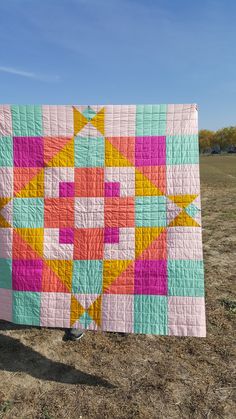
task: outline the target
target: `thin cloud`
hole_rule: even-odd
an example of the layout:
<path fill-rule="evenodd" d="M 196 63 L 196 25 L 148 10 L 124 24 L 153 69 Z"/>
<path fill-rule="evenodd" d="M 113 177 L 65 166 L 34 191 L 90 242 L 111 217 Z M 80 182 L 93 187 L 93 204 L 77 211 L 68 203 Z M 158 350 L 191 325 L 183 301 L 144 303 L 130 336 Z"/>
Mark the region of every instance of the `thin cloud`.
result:
<path fill-rule="evenodd" d="M 40 81 L 49 82 L 57 82 L 61 79 L 60 78 L 58 75 L 52 76 L 41 75 L 33 72 L 30 72 L 26 71 L 11 67 L 0 66 L 0 72 L 4 72 L 10 74 L 17 75 L 23 77 L 32 79 Z"/>

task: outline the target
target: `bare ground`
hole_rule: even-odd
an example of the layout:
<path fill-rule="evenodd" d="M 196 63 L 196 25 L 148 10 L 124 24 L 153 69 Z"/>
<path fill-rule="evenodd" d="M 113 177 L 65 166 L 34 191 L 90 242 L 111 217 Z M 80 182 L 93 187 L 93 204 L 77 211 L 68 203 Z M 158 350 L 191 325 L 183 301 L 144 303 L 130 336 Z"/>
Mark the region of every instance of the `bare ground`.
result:
<path fill-rule="evenodd" d="M 62 342 L 63 330 L 57 330 L 17 327 L 8 323 L 0 322 L 0 418 L 33 418 L 40 419 L 67 418 L 178 418 L 235 418 L 236 405 L 235 356 L 233 342 L 233 327 L 235 323 L 236 235 L 236 156 L 211 156 L 202 158 L 201 164 L 204 250 L 205 266 L 207 320 L 208 338 L 182 338 L 136 335 L 123 335 L 109 333 L 99 334 L 88 332 L 80 342 Z"/>

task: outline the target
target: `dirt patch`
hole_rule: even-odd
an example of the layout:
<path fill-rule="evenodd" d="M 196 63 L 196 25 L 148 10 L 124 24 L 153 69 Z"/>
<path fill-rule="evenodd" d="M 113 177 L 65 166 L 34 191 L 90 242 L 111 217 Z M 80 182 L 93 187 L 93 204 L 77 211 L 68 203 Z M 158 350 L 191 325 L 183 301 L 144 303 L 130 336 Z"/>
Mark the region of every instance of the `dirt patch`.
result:
<path fill-rule="evenodd" d="M 63 330 L 16 327 L 4 322 L 0 322 L 0 418 L 25 418 L 42 419 L 65 418 L 205 418 L 234 418 L 236 407 L 233 327 L 235 322 L 236 234 L 236 218 L 235 214 L 236 198 L 236 156 L 211 156 L 202 158 L 201 165 L 204 251 L 206 285 L 207 339 L 128 335 L 87 332 L 84 338 L 77 342 L 62 342 Z"/>

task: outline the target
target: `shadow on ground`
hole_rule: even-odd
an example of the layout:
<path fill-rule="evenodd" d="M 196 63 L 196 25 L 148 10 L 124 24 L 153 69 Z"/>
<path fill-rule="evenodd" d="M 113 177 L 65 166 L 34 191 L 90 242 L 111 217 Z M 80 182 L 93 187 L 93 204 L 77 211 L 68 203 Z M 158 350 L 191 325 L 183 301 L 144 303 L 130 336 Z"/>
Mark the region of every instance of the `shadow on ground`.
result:
<path fill-rule="evenodd" d="M 107 381 L 99 377 L 100 376 L 85 373 L 73 367 L 60 362 L 53 361 L 20 342 L 20 340 L 0 334 L 0 370 L 14 372 L 22 372 L 30 375 L 38 379 L 70 384 L 81 384 L 91 386 L 100 386 L 108 388 L 113 388 L 114 386 Z M 19 326 L 9 325 L 10 328 L 14 327 L 19 328 Z"/>

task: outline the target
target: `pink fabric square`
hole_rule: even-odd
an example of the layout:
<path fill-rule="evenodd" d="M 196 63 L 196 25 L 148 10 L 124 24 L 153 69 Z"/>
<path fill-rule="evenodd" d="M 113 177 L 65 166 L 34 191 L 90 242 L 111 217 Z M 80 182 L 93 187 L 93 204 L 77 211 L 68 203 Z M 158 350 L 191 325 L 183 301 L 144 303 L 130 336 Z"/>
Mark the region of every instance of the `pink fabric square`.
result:
<path fill-rule="evenodd" d="M 113 227 L 115 228 L 110 227 L 112 228 L 106 227 L 104 233 L 104 243 L 119 243 L 119 228 Z"/>
<path fill-rule="evenodd" d="M 60 228 L 59 233 L 59 243 L 62 244 L 73 244 L 74 242 L 74 229 L 72 228 Z"/>
<path fill-rule="evenodd" d="M 134 294 L 155 295 L 167 295 L 167 264 L 166 260 L 135 260 L 135 279 Z"/>
<path fill-rule="evenodd" d="M 0 289 L 0 319 L 12 322 L 12 290 L 4 289 Z"/>
<path fill-rule="evenodd" d="M 12 136 L 12 122 L 11 109 L 9 105 L 0 105 L 0 136 Z"/>
<path fill-rule="evenodd" d="M 135 166 L 151 166 L 166 165 L 166 136 L 145 136 L 143 137 L 136 137 L 135 144 Z"/>
<path fill-rule="evenodd" d="M 44 167 L 43 146 L 43 139 L 40 137 L 13 137 L 14 163 L 14 167 Z"/>
<path fill-rule="evenodd" d="M 204 297 L 173 297 L 168 297 L 168 313 L 169 335 L 186 336 L 192 336 L 205 337 L 206 333 L 205 310 Z"/>
<path fill-rule="evenodd" d="M 119 197 L 120 195 L 120 183 L 118 182 L 105 182 L 105 197 Z"/>
<path fill-rule="evenodd" d="M 31 291 L 40 292 L 42 288 L 42 282 L 43 260 L 41 259 L 34 259 L 30 260 L 13 260 L 12 267 L 12 286 L 13 290 L 22 291 Z"/>
<path fill-rule="evenodd" d="M 102 329 L 109 331 L 118 332 L 133 333 L 133 319 L 134 315 L 133 311 L 134 303 L 134 295 L 120 295 L 104 294 L 102 300 Z"/>
<path fill-rule="evenodd" d="M 70 315 L 71 295 L 64 293 L 53 293 L 41 292 L 41 318 L 40 325 L 46 327 L 57 327 L 70 328 Z"/>
<path fill-rule="evenodd" d="M 60 182 L 59 185 L 59 196 L 62 197 L 74 197 L 75 195 L 75 186 L 74 182 Z"/>

